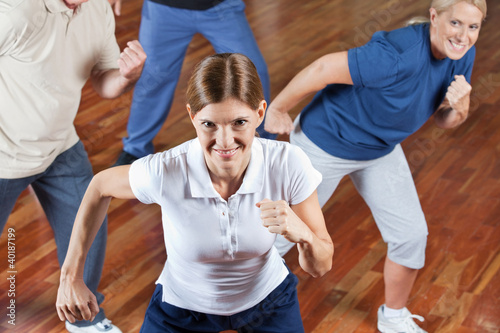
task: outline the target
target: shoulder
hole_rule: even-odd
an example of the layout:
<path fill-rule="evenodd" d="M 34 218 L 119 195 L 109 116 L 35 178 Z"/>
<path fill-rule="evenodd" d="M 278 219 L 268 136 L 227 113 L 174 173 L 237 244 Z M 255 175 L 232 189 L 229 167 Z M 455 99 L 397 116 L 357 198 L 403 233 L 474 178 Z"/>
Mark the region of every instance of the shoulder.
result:
<path fill-rule="evenodd" d="M 189 149 L 190 142 L 185 143 L 166 151 L 149 155 L 134 161 L 130 167 L 129 174 L 129 181 L 134 193 L 139 200 L 145 203 L 159 202 L 166 183 L 181 191 L 183 186 L 186 182 L 187 176 L 187 160 L 186 156 Z"/>
<path fill-rule="evenodd" d="M 268 152 L 264 154 L 266 161 L 268 177 L 271 184 L 283 190 L 285 200 L 294 205 L 301 203 L 310 196 L 320 183 L 322 179 L 321 175 L 313 166 L 309 158 L 301 148 L 287 142 L 263 139 L 258 140 L 263 143 L 264 151 Z"/>
<path fill-rule="evenodd" d="M 91 0 L 87 2 L 86 2 L 81 5 L 83 10 L 83 8 L 87 8 L 87 10 L 90 10 L 99 12 L 103 13 L 107 13 L 111 6 L 107 0 Z"/>
<path fill-rule="evenodd" d="M 365 54 L 379 62 L 382 60 L 386 62 L 396 62 L 402 59 L 419 57 L 422 52 L 425 48 L 425 44 L 429 42 L 429 38 L 428 27 L 424 24 L 405 27 L 390 31 L 379 31 L 374 34 L 369 42 L 360 47 L 349 50 L 351 58 L 355 55 L 360 56 L 362 60 Z"/>
<path fill-rule="evenodd" d="M 3 13 L 1 14 L 8 12 L 13 8 L 19 5 L 19 3 L 23 2 L 23 0 L 10 1 L 4 0 L 0 0 L 0 13 Z"/>
<path fill-rule="evenodd" d="M 173 159 L 178 158 L 187 154 L 192 147 L 192 146 L 196 144 L 197 139 L 192 139 L 180 144 L 179 145 L 162 152 L 158 153 L 159 154 L 165 158 L 169 159 Z"/>
<path fill-rule="evenodd" d="M 37 5 L 40 5 L 44 2 L 40 1 L 37 1 L 32 4 L 30 1 L 24 0 L 0 0 L 0 13 L 4 14 L 5 13 L 29 12 L 32 10 L 29 8 L 37 8 Z"/>
<path fill-rule="evenodd" d="M 423 45 L 425 32 L 421 27 L 412 26 L 390 31 L 380 31 L 375 33 L 369 42 L 362 46 L 348 50 L 348 58 L 349 68 L 354 85 L 369 87 L 386 87 L 405 76 L 407 72 L 411 73 L 416 70 L 416 66 L 421 60 L 421 56 L 425 53 Z"/>
<path fill-rule="evenodd" d="M 302 149 L 288 142 L 257 138 L 258 142 L 262 145 L 265 160 L 267 165 L 281 168 L 286 167 L 301 168 L 304 164 L 308 165 L 309 159 Z"/>
<path fill-rule="evenodd" d="M 101 26 L 105 26 L 113 30 L 113 35 L 115 32 L 115 20 L 114 13 L 109 2 L 106 0 L 91 0 L 81 4 L 79 10 L 78 15 L 83 16 L 87 18 L 86 22 L 91 21 L 94 25 Z"/>
<path fill-rule="evenodd" d="M 182 161 L 186 161 L 188 153 L 192 147 L 195 142 L 194 140 L 190 140 L 168 150 L 161 152 L 155 154 L 149 155 L 152 160 L 160 161 L 164 164 L 173 164 L 178 163 Z"/>
<path fill-rule="evenodd" d="M 428 25 L 424 24 L 420 24 L 389 31 L 382 31 L 375 33 L 370 42 L 366 45 L 367 49 L 362 51 L 372 59 L 367 70 L 377 72 L 381 69 L 389 73 L 392 73 L 395 80 L 401 80 L 405 78 L 410 77 L 417 71 L 419 71 L 424 64 L 429 62 L 430 41 Z"/>
<path fill-rule="evenodd" d="M 428 25 L 424 24 L 418 24 L 394 30 L 387 32 L 379 32 L 374 35 L 374 39 L 384 40 L 388 44 L 392 46 L 397 53 L 402 54 L 413 51 L 416 48 L 421 48 L 426 41 L 429 36 L 428 29 Z"/>
<path fill-rule="evenodd" d="M 8 22 L 13 25 L 13 28 L 22 29 L 27 25 L 32 24 L 42 24 L 47 15 L 47 11 L 42 0 L 35 1 L 19 0 L 0 0 L 0 17 L 2 17 L 1 22 L 2 26 Z"/>
<path fill-rule="evenodd" d="M 427 36 L 428 34 L 428 30 L 423 23 L 422 25 L 416 25 L 402 28 L 390 31 L 379 31 L 374 34 L 369 42 L 362 46 L 350 50 L 351 52 L 360 53 L 365 53 L 369 50 L 373 54 L 383 53 L 387 55 L 391 54 L 395 57 L 397 57 L 410 52 L 418 48 L 422 48 L 422 46 L 426 41 L 425 35 L 427 29 Z"/>
<path fill-rule="evenodd" d="M 48 14 L 47 10 L 42 0 L 35 1 L 21 0 L 0 0 L 0 55 L 5 55 L 14 52 L 15 49 L 20 46 L 26 41 L 36 35 L 43 25 L 47 18 Z"/>
<path fill-rule="evenodd" d="M 284 155 L 288 155 L 290 153 L 290 149 L 292 149 L 292 145 L 288 142 L 260 138 L 256 138 L 256 143 L 262 146 L 263 151 L 268 158 L 278 158 Z"/>
<path fill-rule="evenodd" d="M 135 161 L 132 165 L 135 170 L 142 170 L 139 172 L 145 172 L 154 175 L 162 176 L 168 169 L 170 175 L 175 168 L 185 169 L 187 162 L 187 155 L 192 141 L 188 141 L 180 145 L 165 151 L 149 155 Z"/>

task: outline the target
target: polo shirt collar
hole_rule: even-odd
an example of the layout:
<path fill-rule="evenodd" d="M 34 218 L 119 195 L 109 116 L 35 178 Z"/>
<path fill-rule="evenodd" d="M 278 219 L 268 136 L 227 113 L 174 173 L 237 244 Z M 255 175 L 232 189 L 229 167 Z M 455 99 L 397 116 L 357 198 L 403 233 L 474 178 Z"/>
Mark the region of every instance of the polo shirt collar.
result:
<path fill-rule="evenodd" d="M 190 190 L 193 197 L 221 197 L 213 187 L 205 160 L 202 147 L 197 137 L 191 143 L 187 153 L 188 171 L 187 176 Z M 265 172 L 264 157 L 262 143 L 256 138 L 252 142 L 251 157 L 242 184 L 236 193 L 241 194 L 255 193 L 262 191 L 264 182 Z"/>
<path fill-rule="evenodd" d="M 81 11 L 84 7 L 88 5 L 88 3 L 83 3 L 78 6 L 76 10 L 76 11 L 71 9 L 66 6 L 63 0 L 44 0 L 45 5 L 48 11 L 52 13 L 63 13 L 69 17 L 71 18 L 73 16 Z"/>
<path fill-rule="evenodd" d="M 72 11 L 72 9 L 68 8 L 63 1 L 64 0 L 44 0 L 45 5 L 49 12 L 53 13 L 57 13 L 69 11 Z"/>

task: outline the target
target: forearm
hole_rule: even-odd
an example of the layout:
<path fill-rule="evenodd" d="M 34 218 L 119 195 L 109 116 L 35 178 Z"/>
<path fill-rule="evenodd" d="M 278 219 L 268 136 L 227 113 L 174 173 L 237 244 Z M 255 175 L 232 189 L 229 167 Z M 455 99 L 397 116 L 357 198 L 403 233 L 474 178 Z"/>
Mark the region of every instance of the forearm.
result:
<path fill-rule="evenodd" d="M 96 178 L 90 184 L 86 192 L 79 209 L 75 220 L 68 250 L 61 272 L 61 280 L 68 278 L 73 279 L 83 278 L 83 270 L 85 263 L 85 259 L 94 239 L 104 220 L 111 198 L 103 196 L 98 189 Z"/>
<path fill-rule="evenodd" d="M 323 214 L 317 198 L 316 191 L 300 204 L 292 206 L 293 211 L 299 219 L 300 223 L 295 223 L 297 227 L 294 231 L 295 237 L 288 239 L 296 243 L 299 253 L 299 264 L 304 270 L 314 277 L 318 277 L 323 275 L 331 269 L 334 249 L 332 240 L 326 227 Z"/>
<path fill-rule="evenodd" d="M 101 196 L 96 186 L 95 177 L 88 188 L 83 199 L 76 217 L 67 254 L 63 265 L 61 269 L 60 282 L 56 303 L 56 307 L 60 320 L 67 320 L 72 323 L 78 320 L 93 320 L 99 311 L 99 307 L 95 296 L 86 285 L 84 279 L 84 269 L 86 257 L 94 238 L 103 222 L 109 204 L 110 198 Z"/>
<path fill-rule="evenodd" d="M 447 100 L 444 101 L 435 113 L 434 119 L 437 126 L 444 129 L 449 129 L 454 128 L 460 125 L 467 119 L 469 111 L 469 98 L 467 97 L 463 104 L 462 108 L 452 108 Z"/>
<path fill-rule="evenodd" d="M 99 312 L 99 307 L 95 296 L 84 283 L 83 273 L 86 257 L 91 245 L 105 218 L 111 198 L 131 199 L 135 197 L 129 183 L 128 174 L 131 166 L 127 165 L 104 170 L 94 177 L 88 187 L 76 216 L 68 250 L 64 263 L 61 269 L 60 285 L 58 291 L 56 306 L 59 318 L 73 323 L 77 320 L 88 320 L 92 321 Z"/>
<path fill-rule="evenodd" d="M 472 88 L 468 81 L 466 79 L 464 75 L 455 75 L 454 78 L 447 90 L 444 101 L 435 112 L 435 122 L 438 127 L 446 129 L 453 128 L 463 123 L 466 119 L 468 115 L 470 106 L 470 96 Z"/>
<path fill-rule="evenodd" d="M 105 71 L 94 71 L 91 78 L 93 87 L 100 96 L 107 99 L 111 99 L 115 98 L 128 91 L 132 88 L 137 80 L 130 80 L 122 76 L 119 69 L 113 69 Z"/>
<path fill-rule="evenodd" d="M 299 72 L 276 97 L 271 104 L 274 109 L 280 112 L 287 113 L 301 101 L 308 96 L 323 89 L 329 84 L 339 83 L 340 84 L 352 84 L 352 80 L 349 73 L 348 67 L 347 52 L 338 52 L 321 57 Z"/>
<path fill-rule="evenodd" d="M 270 105 L 277 111 L 283 113 L 287 113 L 297 105 L 301 101 L 309 95 L 322 89 L 327 86 L 322 84 L 314 80 L 314 73 L 319 70 L 317 64 L 314 63 L 305 68 L 296 75 L 275 98 Z M 310 84 L 306 83 L 310 82 Z"/>
<path fill-rule="evenodd" d="M 299 253 L 299 263 L 302 269 L 314 277 L 319 277 L 331 270 L 334 250 L 333 244 L 330 239 L 321 239 L 312 233 L 311 234 L 311 241 L 299 242 L 297 246 Z"/>
<path fill-rule="evenodd" d="M 261 218 L 263 222 L 263 226 L 268 228 L 269 232 L 283 235 L 289 241 L 297 244 L 299 252 L 299 263 L 302 269 L 314 277 L 318 277 L 323 275 L 331 269 L 333 253 L 333 244 L 330 236 L 326 228 L 323 215 L 317 197 L 315 190 L 308 198 L 298 204 L 291 206 L 284 200 L 272 201 L 268 199 L 264 199 L 256 204 L 261 211 Z"/>

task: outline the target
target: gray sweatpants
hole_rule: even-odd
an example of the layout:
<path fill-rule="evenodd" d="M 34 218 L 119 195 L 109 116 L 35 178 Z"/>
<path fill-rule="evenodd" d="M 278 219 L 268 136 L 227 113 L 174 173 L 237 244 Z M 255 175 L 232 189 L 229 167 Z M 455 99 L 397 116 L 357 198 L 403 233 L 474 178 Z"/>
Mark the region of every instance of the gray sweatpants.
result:
<path fill-rule="evenodd" d="M 290 142 L 300 147 L 309 157 L 313 166 L 322 174 L 323 179 L 317 190 L 320 205 L 323 206 L 330 198 L 341 180 L 345 175 L 349 175 L 356 188 L 369 207 L 384 240 L 388 245 L 388 257 L 394 262 L 409 268 L 418 269 L 424 267 L 426 242 L 428 232 L 425 218 L 408 164 L 401 146 L 397 145 L 391 153 L 378 159 L 364 161 L 348 160 L 334 157 L 315 145 L 302 131 L 297 117 L 295 124 L 295 129 L 290 135 Z M 293 245 L 279 235 L 275 245 L 282 254 L 286 253 Z"/>

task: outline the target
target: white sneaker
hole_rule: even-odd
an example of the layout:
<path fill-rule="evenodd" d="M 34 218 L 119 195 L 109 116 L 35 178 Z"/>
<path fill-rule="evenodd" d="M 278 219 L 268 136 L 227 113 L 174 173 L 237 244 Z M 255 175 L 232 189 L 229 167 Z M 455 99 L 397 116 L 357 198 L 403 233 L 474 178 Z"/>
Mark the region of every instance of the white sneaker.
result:
<path fill-rule="evenodd" d="M 378 310 L 378 320 L 377 327 L 380 332 L 385 333 L 428 333 L 419 327 L 413 320 L 413 318 L 417 319 L 422 322 L 424 321 L 424 317 L 417 315 L 412 315 L 406 307 L 402 310 L 403 312 L 401 317 L 391 318 L 386 318 L 383 313 L 384 305 L 381 305 Z"/>
<path fill-rule="evenodd" d="M 83 327 L 79 327 L 70 323 L 67 321 L 65 322 L 65 326 L 68 331 L 72 333 L 97 333 L 101 332 L 114 333 L 122 333 L 122 331 L 111 323 L 111 321 L 106 318 L 102 320 L 102 321 L 90 326 Z"/>

